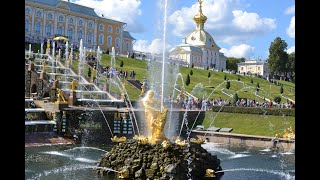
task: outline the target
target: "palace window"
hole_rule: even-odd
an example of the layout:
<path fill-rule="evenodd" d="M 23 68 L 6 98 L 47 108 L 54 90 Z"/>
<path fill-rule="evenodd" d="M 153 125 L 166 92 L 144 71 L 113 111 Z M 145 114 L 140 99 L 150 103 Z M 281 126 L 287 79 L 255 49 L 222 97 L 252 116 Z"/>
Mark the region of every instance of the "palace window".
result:
<path fill-rule="evenodd" d="M 50 22 L 48 25 L 47 23 L 46 30 L 46 34 L 47 36 L 51 36 L 52 34 L 52 25 Z"/>
<path fill-rule="evenodd" d="M 120 133 L 121 121 L 122 120 L 118 119 L 120 120 L 116 119 L 114 121 L 114 127 L 113 132 L 116 133 Z"/>
<path fill-rule="evenodd" d="M 59 28 L 58 26 L 58 30 L 57 33 L 62 36 L 64 36 L 64 29 L 61 25 Z"/>
<path fill-rule="evenodd" d="M 25 31 L 28 32 L 30 31 L 30 21 L 26 19 L 25 22 Z"/>
<path fill-rule="evenodd" d="M 74 31 L 72 28 L 69 28 L 68 31 L 68 37 L 69 39 L 73 39 L 73 35 Z"/>
<path fill-rule="evenodd" d="M 78 22 L 79 26 L 83 26 L 83 21 L 81 20 L 79 20 L 79 24 Z"/>
<path fill-rule="evenodd" d="M 87 39 L 89 44 L 93 43 L 92 42 L 92 35 L 93 37 L 92 32 L 89 32 L 88 35 Z"/>
<path fill-rule="evenodd" d="M 71 24 L 75 23 L 74 22 L 73 18 L 71 17 L 70 16 L 69 23 Z"/>
<path fill-rule="evenodd" d="M 82 38 L 83 40 L 83 34 L 82 30 L 79 30 L 78 33 L 78 40 L 79 42 Z"/>
<path fill-rule="evenodd" d="M 62 15 L 60 15 L 58 19 L 59 22 L 63 22 L 64 19 Z"/>
<path fill-rule="evenodd" d="M 258 71 L 260 71 L 260 67 L 258 67 Z"/>
<path fill-rule="evenodd" d="M 53 19 L 53 14 L 51 13 L 48 14 L 48 19 L 51 20 Z"/>
<path fill-rule="evenodd" d="M 107 39 L 107 44 L 108 46 L 112 46 L 112 36 L 110 34 Z"/>
<path fill-rule="evenodd" d="M 243 71 L 243 67 L 241 67 L 241 71 Z"/>
<path fill-rule="evenodd" d="M 104 25 L 102 24 L 99 25 L 99 30 L 103 31 L 104 29 Z"/>
<path fill-rule="evenodd" d="M 129 44 L 130 43 L 126 42 L 126 50 L 129 50 Z"/>
<path fill-rule="evenodd" d="M 110 24 L 108 27 L 108 32 L 111 33 L 112 33 L 112 26 Z"/>
<path fill-rule="evenodd" d="M 120 46 L 120 38 L 118 37 L 114 40 L 116 40 L 116 48 L 119 48 Z"/>
<path fill-rule="evenodd" d="M 104 44 L 104 36 L 101 32 L 101 34 L 99 34 L 99 44 L 102 45 Z"/>
<path fill-rule="evenodd" d="M 36 23 L 35 33 L 38 34 L 42 33 L 41 32 L 41 24 L 38 20 Z"/>
<path fill-rule="evenodd" d="M 116 29 L 116 33 L 119 34 L 120 32 L 120 28 L 118 26 Z"/>
<path fill-rule="evenodd" d="M 41 17 L 41 12 L 39 11 L 37 11 L 36 15 L 37 17 Z"/>
<path fill-rule="evenodd" d="M 90 27 L 88 28 L 93 28 L 93 23 L 91 21 L 88 26 Z"/>
<path fill-rule="evenodd" d="M 25 14 L 30 15 L 31 14 L 30 11 L 31 11 L 30 8 L 26 8 L 25 10 Z"/>

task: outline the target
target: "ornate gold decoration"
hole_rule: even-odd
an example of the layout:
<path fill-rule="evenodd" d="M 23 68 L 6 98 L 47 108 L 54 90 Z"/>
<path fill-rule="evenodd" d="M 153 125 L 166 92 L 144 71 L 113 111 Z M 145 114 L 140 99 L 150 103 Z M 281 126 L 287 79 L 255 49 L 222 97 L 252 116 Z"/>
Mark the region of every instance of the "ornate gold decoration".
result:
<path fill-rule="evenodd" d="M 73 92 L 76 88 L 77 90 L 78 82 L 77 80 L 73 80 L 72 83 L 72 87 L 71 88 Z"/>
<path fill-rule="evenodd" d="M 151 136 L 149 139 L 149 143 L 154 143 L 159 142 L 166 139 L 166 138 L 163 131 L 166 121 L 167 109 L 165 109 L 162 105 L 161 110 L 156 109 L 155 106 L 161 103 L 157 101 L 154 98 L 154 91 L 152 90 L 148 90 L 144 98 L 142 100 L 145 110 L 145 116 L 148 128 L 149 128 L 151 132 Z"/>
<path fill-rule="evenodd" d="M 197 27 L 200 27 L 200 29 L 203 29 L 203 26 L 207 19 L 207 18 L 204 14 L 203 16 L 202 9 L 202 4 L 203 0 L 198 0 L 199 4 L 199 10 L 198 14 L 195 15 L 194 18 L 193 18 L 197 25 Z"/>
<path fill-rule="evenodd" d="M 177 137 L 175 141 L 176 145 L 177 143 L 178 145 L 183 147 L 187 145 L 187 144 L 186 140 L 181 141 L 179 137 Z"/>
<path fill-rule="evenodd" d="M 126 168 L 118 172 L 118 178 L 121 179 L 125 179 L 129 178 L 129 170 Z"/>
<path fill-rule="evenodd" d="M 57 99 L 56 103 L 61 104 L 67 104 L 68 103 L 64 98 L 63 91 L 61 89 L 57 88 Z"/>
<path fill-rule="evenodd" d="M 117 142 L 117 143 L 126 141 L 126 137 L 124 137 L 126 136 L 118 137 L 115 135 L 112 139 L 111 137 L 112 142 Z"/>
<path fill-rule="evenodd" d="M 47 42 L 47 49 L 51 48 L 50 47 L 50 39 L 48 39 Z"/>
<path fill-rule="evenodd" d="M 190 142 L 198 144 L 202 144 L 206 141 L 204 140 L 199 138 L 199 139 L 194 138 L 190 138 Z"/>
<path fill-rule="evenodd" d="M 164 149 L 166 149 L 170 147 L 171 145 L 169 141 L 168 140 L 164 140 L 161 144 Z"/>
<path fill-rule="evenodd" d="M 143 83 L 141 87 L 141 92 L 140 96 L 143 96 L 145 92 L 145 85 Z"/>
<path fill-rule="evenodd" d="M 136 135 L 132 138 L 138 141 L 138 144 L 147 144 L 148 142 L 148 138 L 142 135 L 138 136 Z"/>
<path fill-rule="evenodd" d="M 283 138 L 290 139 L 295 139 L 295 135 L 293 131 L 291 125 L 290 127 L 284 130 L 284 133 Z"/>
<path fill-rule="evenodd" d="M 206 169 L 205 177 L 217 177 L 215 175 L 215 171 L 212 169 Z"/>

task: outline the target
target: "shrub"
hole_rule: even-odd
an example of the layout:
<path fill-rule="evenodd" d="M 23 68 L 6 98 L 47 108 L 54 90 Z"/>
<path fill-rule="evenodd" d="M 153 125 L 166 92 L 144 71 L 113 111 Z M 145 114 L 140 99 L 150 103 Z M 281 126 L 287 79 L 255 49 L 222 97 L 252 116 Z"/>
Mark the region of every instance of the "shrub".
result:
<path fill-rule="evenodd" d="M 193 73 L 192 69 L 191 68 L 189 75 L 190 74 L 192 77 Z"/>
<path fill-rule="evenodd" d="M 88 75 L 87 73 L 88 77 L 91 77 L 91 68 L 88 69 Z"/>
<path fill-rule="evenodd" d="M 206 69 L 209 70 L 209 66 L 208 65 Z"/>
<path fill-rule="evenodd" d="M 222 72 L 225 70 L 222 68 L 221 71 Z"/>
<path fill-rule="evenodd" d="M 280 104 L 281 100 L 281 97 L 280 96 L 276 96 L 275 98 L 274 96 L 274 101 L 279 104 Z"/>
<path fill-rule="evenodd" d="M 240 78 L 238 76 L 238 81 L 240 81 Z"/>
<path fill-rule="evenodd" d="M 233 96 L 231 104 L 232 102 L 233 105 L 237 103 L 235 102 L 237 102 L 239 98 L 236 92 Z"/>
<path fill-rule="evenodd" d="M 280 94 L 283 94 L 284 90 L 283 91 L 283 86 L 281 86 L 280 89 Z"/>
<path fill-rule="evenodd" d="M 224 76 L 224 80 L 228 79 L 227 78 L 225 74 Z"/>
<path fill-rule="evenodd" d="M 124 63 L 123 64 L 123 60 L 121 60 L 120 65 L 120 67 L 123 67 Z"/>
<path fill-rule="evenodd" d="M 229 89 L 230 87 L 230 81 L 228 80 L 226 84 L 226 88 Z"/>
<path fill-rule="evenodd" d="M 257 90 L 258 92 L 260 87 L 258 81 L 256 86 Z"/>
<path fill-rule="evenodd" d="M 194 63 L 192 63 L 191 67 L 194 68 Z"/>
<path fill-rule="evenodd" d="M 253 79 L 251 79 L 251 83 L 253 83 Z"/>
<path fill-rule="evenodd" d="M 208 78 L 212 77 L 211 76 L 211 73 L 209 71 L 208 73 Z"/>
<path fill-rule="evenodd" d="M 187 75 L 186 82 L 185 82 L 187 86 L 190 84 L 190 77 L 188 73 Z"/>

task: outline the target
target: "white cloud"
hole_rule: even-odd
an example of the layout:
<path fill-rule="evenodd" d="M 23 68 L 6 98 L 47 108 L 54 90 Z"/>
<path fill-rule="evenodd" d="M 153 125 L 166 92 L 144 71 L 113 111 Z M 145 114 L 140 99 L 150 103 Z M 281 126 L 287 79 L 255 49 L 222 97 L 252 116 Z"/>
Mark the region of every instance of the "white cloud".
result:
<path fill-rule="evenodd" d="M 295 46 L 291 46 L 291 47 L 287 49 L 287 53 L 289 54 L 293 52 L 295 52 Z"/>
<path fill-rule="evenodd" d="M 243 58 L 247 58 L 253 54 L 255 48 L 249 45 L 245 44 L 241 44 L 239 45 L 233 46 L 229 49 L 222 48 L 221 47 L 220 52 L 224 53 L 225 56 L 230 57 Z"/>
<path fill-rule="evenodd" d="M 289 27 L 286 29 L 287 33 L 288 36 L 292 38 L 295 38 L 295 17 L 294 15 L 291 19 Z"/>
<path fill-rule="evenodd" d="M 139 33 L 144 31 L 144 29 L 141 23 L 137 21 L 137 17 L 141 15 L 142 14 L 142 10 L 140 9 L 141 1 L 142 0 L 99 0 L 101 1 L 95 0 L 74 0 L 75 3 L 94 8 L 95 12 L 99 15 L 103 14 L 105 16 L 103 17 L 114 19 L 122 22 L 127 23 L 126 29 L 131 32 L 134 33 Z"/>
<path fill-rule="evenodd" d="M 260 18 L 258 14 L 256 13 L 249 13 L 245 11 L 244 12 L 240 10 L 235 10 L 233 11 L 232 12 L 234 17 L 233 21 L 232 21 L 235 26 L 242 30 L 250 32 L 261 31 L 265 30 L 268 31 L 269 31 L 276 28 L 276 24 L 274 19 L 266 18 Z"/>
<path fill-rule="evenodd" d="M 248 12 L 241 10 L 249 6 L 248 5 L 244 5 L 242 1 L 238 0 L 207 0 L 203 2 L 202 10 L 203 8 L 203 14 L 208 18 L 205 24 L 205 30 L 209 32 L 213 37 L 217 41 L 222 41 L 226 43 L 233 44 L 246 43 L 250 39 L 257 36 L 267 33 L 276 28 L 276 20 L 274 19 L 261 17 L 256 13 L 252 12 Z M 182 37 L 186 36 L 190 32 L 195 29 L 196 25 L 192 18 L 197 14 L 199 6 L 197 0 L 193 5 L 189 7 L 183 7 L 169 15 L 168 21 L 173 27 L 172 33 L 177 36 Z"/>
<path fill-rule="evenodd" d="M 285 11 L 284 13 L 287 15 L 295 14 L 295 5 L 291 5 L 293 6 L 288 7 Z"/>
<path fill-rule="evenodd" d="M 154 54 L 161 54 L 163 50 L 163 43 L 162 39 L 156 38 L 149 44 L 147 40 L 138 40 L 134 43 L 133 48 L 134 50 L 144 52 L 148 52 Z M 172 45 L 168 44 L 166 44 L 166 51 L 167 51 L 172 48 Z"/>

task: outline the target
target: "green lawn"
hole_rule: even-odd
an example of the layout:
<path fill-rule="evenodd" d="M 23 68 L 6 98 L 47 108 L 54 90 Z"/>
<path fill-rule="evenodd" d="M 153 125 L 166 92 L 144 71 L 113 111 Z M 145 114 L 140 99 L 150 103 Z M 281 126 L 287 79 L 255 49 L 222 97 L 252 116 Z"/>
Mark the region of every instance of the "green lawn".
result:
<path fill-rule="evenodd" d="M 283 134 L 283 131 L 291 126 L 295 130 L 295 117 L 288 116 L 282 117 L 284 116 L 267 116 L 251 114 L 227 113 L 222 112 L 218 113 L 212 112 L 206 112 L 205 118 L 202 124 L 206 128 L 210 127 L 209 126 L 211 122 L 212 124 L 211 126 L 223 128 L 223 127 L 228 128 L 233 128 L 232 133 L 247 134 L 252 135 L 273 136 L 277 133 Z M 212 122 L 213 118 L 214 119 L 213 124 Z"/>

